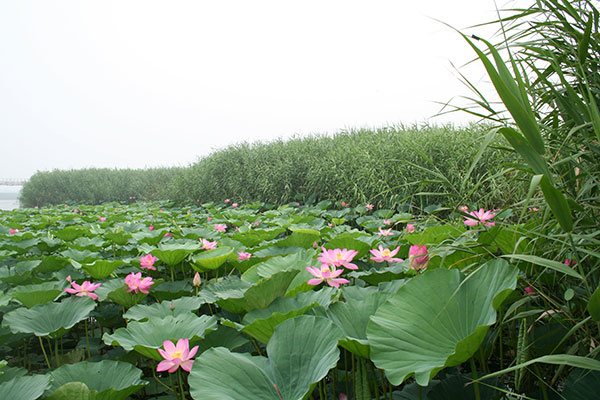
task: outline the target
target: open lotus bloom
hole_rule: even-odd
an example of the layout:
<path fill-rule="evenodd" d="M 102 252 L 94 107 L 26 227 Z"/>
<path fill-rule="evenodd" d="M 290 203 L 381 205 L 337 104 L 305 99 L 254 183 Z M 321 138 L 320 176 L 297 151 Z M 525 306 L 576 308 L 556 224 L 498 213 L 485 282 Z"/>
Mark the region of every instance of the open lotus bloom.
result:
<path fill-rule="evenodd" d="M 383 229 L 380 227 L 379 227 L 377 235 L 382 236 L 393 236 L 394 234 L 391 228 L 387 229 Z"/>
<path fill-rule="evenodd" d="M 131 273 L 125 277 L 125 283 L 130 288 L 125 292 L 132 292 L 136 294 L 140 292 L 147 294 L 149 293 L 148 290 L 154 283 L 151 277 L 146 277 L 142 279 L 141 272 L 137 273 Z"/>
<path fill-rule="evenodd" d="M 400 246 L 393 250 L 390 250 L 387 248 L 384 249 L 382 245 L 379 245 L 379 250 L 375 249 L 369 250 L 374 257 L 371 257 L 370 259 L 380 263 L 385 261 L 390 262 L 402 262 L 403 260 L 399 258 L 393 258 L 399 252 Z"/>
<path fill-rule="evenodd" d="M 228 227 L 224 224 L 215 224 L 214 227 L 215 230 L 219 232 L 225 232 L 227 228 Z"/>
<path fill-rule="evenodd" d="M 345 248 L 342 250 L 338 248 L 333 250 L 328 250 L 322 247 L 322 254 L 318 257 L 318 261 L 322 262 L 323 266 L 342 267 L 355 270 L 359 268 L 355 264 L 351 263 L 352 259 L 359 253 L 355 250 L 348 250 Z"/>
<path fill-rule="evenodd" d="M 83 296 L 91 297 L 93 300 L 97 300 L 98 296 L 92 292 L 102 285 L 101 283 L 94 284 L 88 281 L 85 281 L 80 285 L 70 279 L 70 275 L 67 279 L 71 283 L 72 288 L 66 288 L 63 290 L 71 294 L 82 297 Z"/>
<path fill-rule="evenodd" d="M 310 279 L 307 283 L 311 285 L 317 285 L 324 281 L 330 286 L 334 287 L 339 288 L 340 284 L 350 283 L 351 282 L 343 278 L 336 278 L 343 273 L 344 269 L 336 269 L 332 270 L 324 264 L 320 269 L 313 267 L 306 267 L 307 271 L 317 278 Z"/>
<path fill-rule="evenodd" d="M 170 341 L 164 341 L 163 344 L 164 349 L 157 349 L 161 356 L 165 359 L 159 363 L 156 370 L 157 372 L 166 371 L 173 374 L 180 367 L 188 372 L 191 370 L 194 362 L 193 358 L 200 347 L 196 346 L 189 351 L 189 341 L 186 337 L 185 339 L 178 339 L 176 346 Z"/>
<path fill-rule="evenodd" d="M 252 254 L 247 252 L 239 251 L 241 252 L 237 252 L 238 256 L 238 258 L 236 258 L 240 261 L 243 261 L 251 258 Z"/>
<path fill-rule="evenodd" d="M 202 249 L 207 250 L 211 250 L 216 249 L 218 243 L 215 241 L 212 242 L 206 239 L 202 238 L 200 240 L 202 244 L 201 250 Z"/>
<path fill-rule="evenodd" d="M 146 256 L 140 257 L 140 269 L 156 270 L 156 267 L 153 266 L 154 262 L 158 259 L 156 257 L 151 255 L 152 254 L 147 254 Z"/>
<path fill-rule="evenodd" d="M 412 269 L 418 272 L 424 270 L 428 265 L 429 259 L 427 247 L 424 245 L 420 246 L 416 245 L 412 245 L 409 250 L 409 264 Z"/>
<path fill-rule="evenodd" d="M 487 222 L 492 218 L 496 216 L 496 213 L 493 212 L 493 210 L 486 211 L 482 208 L 478 211 L 473 211 L 468 214 L 475 218 L 464 217 L 465 219 L 464 224 L 470 226 L 475 226 L 479 224 L 482 224 L 486 226 L 492 226 L 496 224 L 493 222 Z"/>

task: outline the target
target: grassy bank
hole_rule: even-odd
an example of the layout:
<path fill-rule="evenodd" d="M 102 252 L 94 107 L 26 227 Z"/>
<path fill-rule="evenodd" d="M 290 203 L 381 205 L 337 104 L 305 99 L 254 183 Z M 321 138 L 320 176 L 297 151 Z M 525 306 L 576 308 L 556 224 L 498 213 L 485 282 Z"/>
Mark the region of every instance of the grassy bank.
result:
<path fill-rule="evenodd" d="M 490 133 L 486 128 L 474 126 L 462 128 L 446 127 L 391 127 L 374 130 L 363 129 L 343 131 L 331 136 L 319 135 L 268 142 L 244 143 L 233 145 L 202 158 L 187 168 L 136 170 L 89 169 L 84 170 L 41 172 L 34 175 L 22 190 L 21 202 L 25 206 L 81 202 L 96 204 L 107 201 L 127 201 L 132 196 L 145 200 L 171 199 L 181 203 L 199 200 L 203 202 L 218 201 L 228 198 L 238 202 L 261 201 L 278 204 L 294 201 L 306 201 L 324 199 L 339 199 L 351 204 L 370 202 L 382 206 L 400 203 L 408 203 L 421 208 L 429 204 L 476 203 L 480 206 L 498 207 L 512 202 L 524 195 L 523 188 L 515 184 L 503 171 L 507 155 L 490 147 L 480 153 L 479 149 Z M 499 137 L 490 137 L 491 143 L 500 143 Z"/>

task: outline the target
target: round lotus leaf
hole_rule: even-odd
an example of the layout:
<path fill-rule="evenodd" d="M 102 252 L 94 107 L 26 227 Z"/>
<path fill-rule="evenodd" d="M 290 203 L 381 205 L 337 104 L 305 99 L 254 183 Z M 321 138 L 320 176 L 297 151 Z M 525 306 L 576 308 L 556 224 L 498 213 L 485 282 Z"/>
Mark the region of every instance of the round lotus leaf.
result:
<path fill-rule="evenodd" d="M 116 269 L 125 264 L 122 260 L 104 260 L 100 259 L 90 263 L 82 264 L 81 268 L 87 272 L 93 279 L 104 279 L 111 275 Z"/>
<path fill-rule="evenodd" d="M 88 297 L 83 297 L 71 296 L 66 298 L 59 303 L 48 303 L 35 306 L 30 309 L 22 307 L 12 311 L 4 315 L 3 324 L 4 327 L 9 327 L 13 333 L 32 333 L 38 336 L 50 336 L 56 338 L 61 336 L 80 321 L 88 317 L 91 312 L 96 306 L 95 301 Z"/>
<path fill-rule="evenodd" d="M 466 277 L 456 270 L 437 269 L 426 272 L 410 280 L 377 309 L 367 326 L 367 336 L 371 351 L 371 358 L 377 367 L 384 369 L 390 382 L 395 385 L 401 384 L 404 380 L 413 375 L 420 386 L 427 386 L 431 379 L 444 367 L 457 365 L 467 360 L 476 352 L 483 340 L 488 329 L 496 320 L 496 309 L 516 286 L 517 269 L 511 266 L 504 260 L 496 259 L 485 264 Z"/>
<path fill-rule="evenodd" d="M 69 226 L 59 231 L 55 232 L 55 236 L 61 239 L 66 242 L 71 242 L 78 238 L 82 236 L 86 236 L 90 234 L 89 230 L 84 228 L 72 226 Z"/>
<path fill-rule="evenodd" d="M 57 282 L 47 282 L 39 284 L 18 286 L 11 294 L 12 298 L 17 300 L 28 308 L 31 308 L 36 305 L 43 304 L 54 301 L 63 291 L 63 287 Z"/>
<path fill-rule="evenodd" d="M 157 360 L 163 360 L 156 349 L 161 348 L 165 340 L 175 341 L 183 338 L 187 338 L 193 343 L 203 338 L 210 331 L 215 330 L 217 325 L 215 316 L 202 315 L 200 318 L 191 313 L 186 313 L 175 316 L 169 316 L 162 318 L 150 318 L 144 322 L 131 321 L 126 328 L 119 328 L 112 334 L 105 333 L 103 337 L 104 344 L 115 346 L 118 345 L 122 347 L 127 351 L 134 350 L 147 357 Z"/>
<path fill-rule="evenodd" d="M 158 258 L 161 261 L 170 266 L 174 266 L 178 264 L 184 260 L 188 255 L 200 249 L 200 243 L 187 243 L 183 244 L 179 243 L 174 243 L 172 244 L 167 244 L 159 245 L 159 249 L 152 250 L 152 254 Z"/>
<path fill-rule="evenodd" d="M 187 313 L 198 310 L 204 302 L 203 298 L 199 297 L 182 297 L 177 299 L 164 301 L 160 303 L 154 303 L 150 305 L 136 305 L 130 308 L 123 316 L 123 318 L 130 320 L 142 321 L 151 318 L 163 318 L 169 316 L 176 316 L 180 314 Z"/>
<path fill-rule="evenodd" d="M 200 272 L 217 269 L 223 265 L 234 253 L 234 249 L 230 247 L 224 246 L 216 249 L 212 250 L 205 251 L 196 255 L 192 259 L 192 266 L 195 270 Z"/>
<path fill-rule="evenodd" d="M 0 384 L 0 399 L 5 399 L 34 400 L 39 398 L 50 385 L 50 376 L 46 375 L 35 375 L 33 376 L 26 376 L 16 377 Z"/>
<path fill-rule="evenodd" d="M 141 370 L 128 363 L 124 362 L 109 360 L 105 360 L 98 362 L 89 362 L 85 361 L 73 364 L 64 365 L 49 373 L 52 379 L 52 390 L 58 390 L 68 383 L 77 382 L 83 383 L 93 395 L 95 400 L 123 400 L 139 390 L 149 382 L 140 379 L 142 374 Z"/>
<path fill-rule="evenodd" d="M 268 358 L 246 354 L 234 353 L 223 347 L 209 349 L 196 358 L 188 380 L 192 397 L 198 400 L 217 400 L 226 398 L 240 400 L 278 400 L 285 399 L 296 400 L 303 399 L 313 384 L 321 380 L 339 360 L 338 341 L 342 333 L 328 320 L 324 318 L 304 315 L 284 321 L 276 328 L 267 348 Z"/>

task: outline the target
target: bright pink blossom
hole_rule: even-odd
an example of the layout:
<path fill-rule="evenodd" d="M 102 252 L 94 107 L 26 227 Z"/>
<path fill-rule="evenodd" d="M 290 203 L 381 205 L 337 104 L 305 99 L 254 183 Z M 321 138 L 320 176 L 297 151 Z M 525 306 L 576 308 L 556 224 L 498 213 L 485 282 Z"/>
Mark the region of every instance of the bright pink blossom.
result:
<path fill-rule="evenodd" d="M 336 278 L 343 273 L 344 269 L 335 269 L 332 271 L 327 265 L 323 264 L 321 269 L 314 267 L 306 267 L 307 271 L 317 278 L 310 279 L 307 283 L 311 285 L 317 285 L 324 281 L 330 286 L 338 288 L 340 284 L 350 283 L 349 281 L 343 278 Z"/>
<path fill-rule="evenodd" d="M 387 225 L 391 225 L 392 221 L 389 219 L 385 219 L 384 221 L 383 219 L 383 224 L 387 226 Z"/>
<path fill-rule="evenodd" d="M 497 215 L 491 210 L 486 212 L 482 207 L 479 211 L 475 211 L 468 213 L 474 218 L 465 217 L 464 224 L 470 226 L 475 226 L 479 224 L 482 224 L 486 226 L 492 226 L 496 224 L 493 222 L 486 222 Z"/>
<path fill-rule="evenodd" d="M 88 281 L 85 281 L 80 285 L 75 282 L 71 280 L 70 276 L 68 276 L 67 279 L 71 284 L 72 288 L 65 288 L 64 290 L 71 294 L 75 294 L 75 295 L 80 297 L 85 296 L 91 297 L 93 300 L 97 300 L 98 296 L 92 292 L 102 285 L 101 283 L 94 284 Z"/>
<path fill-rule="evenodd" d="M 576 260 L 569 260 L 567 257 L 564 262 L 564 265 L 569 266 L 574 266 L 576 264 Z"/>
<path fill-rule="evenodd" d="M 414 225 L 409 223 L 409 224 L 406 225 L 405 229 L 407 233 L 411 233 L 415 232 L 415 228 Z"/>
<path fill-rule="evenodd" d="M 397 258 L 393 257 L 399 252 L 400 246 L 393 250 L 390 250 L 387 248 L 384 249 L 382 245 L 379 245 L 379 250 L 375 249 L 371 249 L 370 252 L 374 255 L 370 259 L 376 262 L 385 262 L 383 261 L 392 262 L 400 262 L 404 260 Z"/>
<path fill-rule="evenodd" d="M 231 202 L 232 201 L 228 198 L 223 201 L 227 204 Z"/>
<path fill-rule="evenodd" d="M 217 241 L 214 241 L 212 242 L 206 239 L 202 238 L 200 240 L 202 244 L 201 250 L 202 249 L 207 250 L 211 250 L 216 249 L 217 245 Z"/>
<path fill-rule="evenodd" d="M 377 234 L 380 236 L 393 236 L 394 234 L 391 228 L 383 230 L 380 226 Z"/>
<path fill-rule="evenodd" d="M 156 270 L 156 267 L 152 266 L 157 259 L 157 257 L 150 255 L 152 254 L 148 254 L 145 256 L 140 257 L 140 269 Z"/>
<path fill-rule="evenodd" d="M 529 286 L 528 286 L 524 288 L 524 293 L 522 294 L 527 295 L 534 295 L 535 293 L 533 289 Z"/>
<path fill-rule="evenodd" d="M 163 237 L 173 237 L 174 235 L 170 232 L 166 232 Z"/>
<path fill-rule="evenodd" d="M 238 256 L 237 260 L 242 261 L 247 260 L 251 258 L 252 254 L 247 252 L 239 251 L 241 252 L 237 252 Z"/>
<path fill-rule="evenodd" d="M 359 268 L 354 264 L 350 262 L 354 259 L 353 258 L 359 253 L 355 250 L 348 250 L 345 248 L 342 250 L 338 248 L 332 250 L 328 250 L 322 247 L 322 253 L 317 259 L 322 262 L 322 266 L 344 267 L 348 269 L 355 270 Z"/>
<path fill-rule="evenodd" d="M 101 216 L 97 219 L 101 222 L 105 222 L 106 221 L 106 217 L 103 217 Z"/>
<path fill-rule="evenodd" d="M 150 230 L 148 231 L 153 231 L 154 230 L 154 226 L 153 225 L 149 225 L 148 229 Z"/>
<path fill-rule="evenodd" d="M 468 213 L 469 212 L 468 207 L 469 206 L 460 206 L 458 209 L 463 212 L 466 213 Z"/>
<path fill-rule="evenodd" d="M 418 245 L 412 245 L 409 250 L 409 264 L 412 269 L 418 272 L 424 270 L 428 265 L 429 260 L 428 251 L 425 245 L 420 246 Z"/>
<path fill-rule="evenodd" d="M 235 208 L 237 208 L 238 207 L 238 203 L 232 203 L 232 207 Z"/>
<path fill-rule="evenodd" d="M 375 205 L 368 203 L 370 204 L 366 204 L 365 208 L 370 211 L 371 210 L 373 210 L 374 206 Z"/>
<path fill-rule="evenodd" d="M 227 225 L 223 224 L 215 224 L 214 227 L 215 230 L 219 232 L 225 232 L 227 228 Z"/>
<path fill-rule="evenodd" d="M 193 358 L 198 350 L 199 346 L 196 346 L 189 351 L 189 341 L 186 337 L 185 339 L 178 339 L 176 346 L 170 341 L 164 341 L 163 344 L 164 349 L 157 349 L 161 356 L 165 359 L 159 363 L 156 370 L 157 372 L 168 371 L 169 373 L 173 373 L 180 367 L 188 372 L 191 370 L 194 362 Z"/>
<path fill-rule="evenodd" d="M 145 293 L 149 293 L 148 290 L 154 283 L 151 277 L 146 277 L 142 279 L 141 272 L 135 273 L 133 272 L 126 276 L 125 281 L 129 288 L 126 292 L 132 292 L 136 294 L 139 292 Z"/>
<path fill-rule="evenodd" d="M 348 204 L 344 201 L 342 201 L 341 204 L 342 207 L 346 207 L 350 205 Z"/>
<path fill-rule="evenodd" d="M 10 229 L 9 231 L 9 235 L 10 234 L 12 235 L 17 233 L 20 231 L 17 229 Z"/>

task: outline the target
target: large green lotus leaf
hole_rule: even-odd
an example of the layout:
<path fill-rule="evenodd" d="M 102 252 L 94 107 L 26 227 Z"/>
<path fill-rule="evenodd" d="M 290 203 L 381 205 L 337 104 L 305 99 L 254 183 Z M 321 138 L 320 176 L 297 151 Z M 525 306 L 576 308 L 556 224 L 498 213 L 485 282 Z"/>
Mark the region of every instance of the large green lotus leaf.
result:
<path fill-rule="evenodd" d="M 71 328 L 78 322 L 88 317 L 91 312 L 96 306 L 95 301 L 88 297 L 83 297 L 71 296 L 58 303 L 49 303 L 35 306 L 30 309 L 22 307 L 12 311 L 4 315 L 3 326 L 10 328 L 13 333 L 32 333 L 38 336 L 50 336 L 56 338 L 61 336 Z"/>
<path fill-rule="evenodd" d="M 372 285 L 376 285 L 380 283 L 392 281 L 404 278 L 410 275 L 414 275 L 415 271 L 410 269 L 407 259 L 402 262 L 394 263 L 389 263 L 374 265 L 366 265 L 362 266 L 358 261 L 359 269 L 347 273 L 346 276 L 351 277 L 358 278 Z"/>
<path fill-rule="evenodd" d="M 209 349 L 197 357 L 188 380 L 192 397 L 198 400 L 220 400 L 225 399 L 248 400 L 298 400 L 303 399 L 313 384 L 321 380 L 339 360 L 339 351 L 337 345 L 341 333 L 331 322 L 324 318 L 304 315 L 284 321 L 277 327 L 267 347 L 268 359 L 259 356 L 255 357 L 245 354 L 233 353 L 227 349 L 221 347 Z"/>
<path fill-rule="evenodd" d="M 391 384 L 398 385 L 414 374 L 417 383 L 424 386 L 444 367 L 457 365 L 467 360 L 476 352 L 483 340 L 489 326 L 496 322 L 496 314 L 495 310 L 516 286 L 517 270 L 502 259 L 496 259 L 485 264 L 466 278 L 456 270 L 439 269 L 428 271 L 412 279 L 403 286 L 379 308 L 367 326 L 367 335 L 371 350 L 371 358 L 377 367 L 384 369 Z"/>
<path fill-rule="evenodd" d="M 47 400 L 96 400 L 95 394 L 91 393 L 88 387 L 84 383 L 80 382 L 70 382 L 61 386 L 56 390 L 49 396 L 44 398 Z"/>
<path fill-rule="evenodd" d="M 257 246 L 264 241 L 269 241 L 274 239 L 280 234 L 286 231 L 284 228 L 278 227 L 262 229 L 257 229 L 251 230 L 247 232 L 241 233 L 235 233 L 231 235 L 231 238 L 242 243 L 246 246 L 251 247 Z"/>
<path fill-rule="evenodd" d="M 375 236 L 366 234 L 362 232 L 354 231 L 356 232 L 345 232 L 336 236 L 324 246 L 327 249 L 350 249 L 358 251 L 358 255 L 354 259 L 359 259 L 369 254 L 369 250 L 373 248 L 373 243 L 376 239 Z"/>
<path fill-rule="evenodd" d="M 271 241 L 267 245 L 256 250 L 252 255 L 256 258 L 269 258 L 274 257 L 283 256 L 296 253 L 305 249 L 297 247 L 278 247 L 273 245 Z"/>
<path fill-rule="evenodd" d="M 102 282 L 102 285 L 93 292 L 98 295 L 98 302 L 103 302 L 107 299 L 109 294 L 114 291 L 124 286 L 124 279 L 118 278 L 113 279 Z"/>
<path fill-rule="evenodd" d="M 154 303 L 150 305 L 136 305 L 130 308 L 123 316 L 124 319 L 142 321 L 151 318 L 162 318 L 168 316 L 176 316 L 183 313 L 188 313 L 199 309 L 204 302 L 203 298 L 197 297 L 183 297 L 170 301 L 164 301 L 160 303 Z"/>
<path fill-rule="evenodd" d="M 119 328 L 112 334 L 105 333 L 103 337 L 104 344 L 115 346 L 119 345 L 127 351 L 134 350 L 146 357 L 158 360 L 163 360 L 156 349 L 161 348 L 165 340 L 176 341 L 183 338 L 187 338 L 193 343 L 203 338 L 206 333 L 215 329 L 217 325 L 215 316 L 202 315 L 200 318 L 190 313 L 185 313 L 174 317 L 170 316 L 162 318 L 151 318 L 144 322 L 133 321 L 128 324 L 127 328 Z"/>
<path fill-rule="evenodd" d="M 78 238 L 82 236 L 87 236 L 91 234 L 89 230 L 85 228 L 73 226 L 68 226 L 59 231 L 55 232 L 55 236 L 61 239 L 66 242 L 71 242 Z"/>
<path fill-rule="evenodd" d="M 117 231 L 119 232 L 109 232 L 104 234 L 105 239 L 106 238 L 114 244 L 121 246 L 127 244 L 132 237 L 132 235 L 126 232 L 122 231 Z"/>
<path fill-rule="evenodd" d="M 79 237 L 69 245 L 78 249 L 86 249 L 92 251 L 99 251 L 105 247 L 106 243 L 100 236 L 95 236 L 91 238 L 85 237 Z"/>
<path fill-rule="evenodd" d="M 284 256 L 274 257 L 270 259 L 254 265 L 243 274 L 241 279 L 247 282 L 254 283 L 264 278 L 271 276 L 276 273 L 282 271 L 294 269 L 299 270 L 304 269 L 312 264 L 315 253 L 314 250 L 301 250 L 292 254 Z"/>
<path fill-rule="evenodd" d="M 0 399 L 34 400 L 39 398 L 50 385 L 50 376 L 46 375 L 35 375 L 33 376 L 23 376 L 14 378 L 6 382 L 0 384 Z"/>
<path fill-rule="evenodd" d="M 290 236 L 275 243 L 276 246 L 281 247 L 291 247 L 312 248 L 314 243 L 320 241 L 320 232 L 314 229 L 296 228 L 289 228 L 293 232 Z"/>
<path fill-rule="evenodd" d="M 327 287 L 317 291 L 312 291 L 300 293 L 295 297 L 280 297 L 274 300 L 267 308 L 261 309 L 256 309 L 246 314 L 242 321 L 243 326 L 242 331 L 264 343 L 268 343 L 276 326 L 285 320 L 290 319 L 303 314 L 310 309 L 317 306 L 328 307 L 332 300 L 332 296 L 336 294 L 336 289 Z"/>
<path fill-rule="evenodd" d="M 42 252 L 50 253 L 54 251 L 63 245 L 63 241 L 57 238 L 49 239 L 51 238 L 41 238 L 38 243 L 36 247 Z"/>
<path fill-rule="evenodd" d="M 54 255 L 49 255 L 47 256 L 43 256 L 40 264 L 36 267 L 34 269 L 36 272 L 44 274 L 58 271 L 64 268 L 70 264 L 70 262 L 67 258 Z"/>
<path fill-rule="evenodd" d="M 162 231 L 153 231 L 149 232 L 136 232 L 131 235 L 136 242 L 148 244 L 151 246 L 156 246 L 163 238 L 166 232 Z"/>
<path fill-rule="evenodd" d="M 92 278 L 97 279 L 102 279 L 106 278 L 112 274 L 115 270 L 125 264 L 122 260 L 97 260 L 92 263 L 82 264 L 81 268 L 87 272 Z"/>
<path fill-rule="evenodd" d="M 101 257 L 100 253 L 92 252 L 88 250 L 84 250 L 80 251 L 75 249 L 69 249 L 59 253 L 63 256 L 71 259 L 76 261 L 80 263 L 91 263 L 98 259 L 102 258 Z"/>
<path fill-rule="evenodd" d="M 0 361 L 0 383 L 6 382 L 14 378 L 24 376 L 28 374 L 28 370 L 24 368 L 18 367 L 6 367 L 7 361 L 2 360 L 4 361 Z"/>
<path fill-rule="evenodd" d="M 152 289 L 151 294 L 159 301 L 169 300 L 173 300 L 181 297 L 188 296 L 193 293 L 194 289 L 191 284 L 191 281 L 168 281 L 162 283 L 158 286 Z"/>
<path fill-rule="evenodd" d="M 198 355 L 211 348 L 220 347 L 224 347 L 232 351 L 250 342 L 248 338 L 240 332 L 235 329 L 219 323 L 216 330 L 209 332 L 204 339 L 196 344 L 199 346 Z"/>
<path fill-rule="evenodd" d="M 216 281 L 211 281 L 210 283 L 203 287 L 199 294 L 202 297 L 209 299 L 214 299 L 211 303 L 220 300 L 227 300 L 229 299 L 241 301 L 243 303 L 242 299 L 243 299 L 245 291 L 251 286 L 251 284 L 241 280 L 238 275 L 234 275 L 223 278 L 220 278 Z"/>
<path fill-rule="evenodd" d="M 247 312 L 257 308 L 265 308 L 268 306 L 277 298 L 285 295 L 291 283 L 299 271 L 297 270 L 289 270 L 285 271 L 282 271 L 271 276 L 263 279 L 252 286 L 244 294 L 245 303 L 244 308 Z"/>
<path fill-rule="evenodd" d="M 63 292 L 64 287 L 57 282 L 46 282 L 40 284 L 19 286 L 11 292 L 12 298 L 19 301 L 28 308 L 31 308 L 36 305 L 43 304 L 53 301 Z"/>
<path fill-rule="evenodd" d="M 150 294 L 140 292 L 136 293 L 132 292 L 128 292 L 129 287 L 125 285 L 124 280 L 123 280 L 121 285 L 115 289 L 109 292 L 107 296 L 107 300 L 114 302 L 121 305 L 126 308 L 129 308 L 137 304 Z M 150 292 L 162 283 L 163 279 L 158 279 L 153 281 L 154 283 L 148 292 Z"/>
<path fill-rule="evenodd" d="M 444 225 L 437 225 L 427 228 L 423 232 L 407 234 L 404 238 L 411 244 L 418 245 L 439 244 L 448 239 L 453 239 L 462 235 L 467 230 L 462 226 L 455 226 L 448 224 Z"/>
<path fill-rule="evenodd" d="M 104 360 L 99 362 L 89 362 L 85 361 L 74 364 L 69 364 L 61 366 L 49 374 L 52 378 L 52 389 L 55 390 L 68 383 L 73 382 L 80 382 L 85 384 L 90 392 L 95 392 L 95 400 L 123 400 L 140 389 L 149 382 L 141 380 L 142 371 L 129 363 L 110 360 Z"/>
<path fill-rule="evenodd" d="M 192 259 L 192 265 L 193 269 L 199 272 L 218 269 L 220 267 L 234 254 L 234 249 L 230 247 L 225 246 L 215 249 L 202 252 L 196 255 Z"/>
<path fill-rule="evenodd" d="M 178 264 L 186 258 L 190 254 L 200 249 L 201 245 L 198 243 L 190 243 L 192 242 L 183 244 L 181 243 L 165 244 L 161 244 L 158 249 L 152 251 L 153 255 L 166 264 L 170 266 L 174 266 Z"/>
<path fill-rule="evenodd" d="M 334 324 L 339 327 L 346 338 L 340 341 L 340 345 L 355 354 L 366 359 L 370 358 L 370 350 L 367 338 L 367 327 L 370 317 L 375 314 L 380 305 L 384 303 L 394 293 L 388 293 L 380 291 L 375 287 L 370 287 L 346 286 L 342 291 L 345 301 L 332 304 L 327 311 L 327 315 Z"/>
<path fill-rule="evenodd" d="M 23 254 L 30 250 L 33 247 L 37 245 L 40 241 L 40 239 L 35 238 L 33 239 L 23 240 L 19 242 L 12 242 L 14 243 L 6 242 L 1 246 L 5 249 L 13 250 L 19 254 Z"/>

